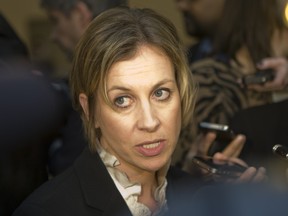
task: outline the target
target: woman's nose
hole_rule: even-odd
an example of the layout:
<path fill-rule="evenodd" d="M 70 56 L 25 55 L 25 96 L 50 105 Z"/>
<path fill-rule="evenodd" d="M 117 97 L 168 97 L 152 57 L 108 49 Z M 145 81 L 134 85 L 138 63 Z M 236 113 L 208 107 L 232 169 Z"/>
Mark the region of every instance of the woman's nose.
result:
<path fill-rule="evenodd" d="M 143 104 L 139 110 L 138 117 L 138 128 L 141 130 L 145 130 L 151 132 L 155 131 L 159 127 L 160 123 L 157 113 L 157 111 L 148 103 L 144 104 Z"/>

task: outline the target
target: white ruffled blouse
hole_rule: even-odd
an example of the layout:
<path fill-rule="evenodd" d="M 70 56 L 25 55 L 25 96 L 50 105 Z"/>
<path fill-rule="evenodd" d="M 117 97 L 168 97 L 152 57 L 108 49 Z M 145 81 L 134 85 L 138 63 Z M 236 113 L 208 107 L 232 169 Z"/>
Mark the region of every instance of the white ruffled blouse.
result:
<path fill-rule="evenodd" d="M 141 193 L 141 184 L 135 183 L 131 183 L 125 173 L 121 171 L 116 168 L 120 163 L 116 157 L 110 154 L 101 147 L 99 147 L 98 152 L 107 169 L 115 184 L 117 188 L 126 202 L 133 216 L 159 216 L 163 215 L 168 210 L 167 206 L 166 193 L 167 182 L 166 177 L 167 172 L 170 164 L 166 166 L 161 170 L 157 172 L 157 176 L 159 184 L 154 193 L 154 197 L 158 205 L 158 211 L 153 212 L 145 205 L 139 202 L 138 201 L 138 197 Z"/>

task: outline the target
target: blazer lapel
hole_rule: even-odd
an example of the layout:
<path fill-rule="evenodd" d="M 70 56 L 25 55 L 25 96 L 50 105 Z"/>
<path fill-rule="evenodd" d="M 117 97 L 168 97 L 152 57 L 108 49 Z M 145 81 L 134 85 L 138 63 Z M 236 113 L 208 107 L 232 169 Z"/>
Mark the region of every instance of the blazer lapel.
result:
<path fill-rule="evenodd" d="M 172 216 L 177 215 L 186 216 L 194 215 L 195 212 L 194 210 L 195 204 L 194 196 L 200 188 L 206 185 L 199 178 L 191 176 L 190 174 L 186 173 L 179 169 L 174 167 L 170 167 L 167 176 L 168 185 L 167 188 L 166 195 L 168 207 L 168 214 L 166 215 Z M 198 215 L 197 212 L 195 215 Z"/>
<path fill-rule="evenodd" d="M 74 164 L 75 171 L 80 183 L 81 189 L 84 195 L 84 198 L 88 206 L 95 208 L 103 212 L 103 216 L 113 216 L 117 215 L 122 216 L 131 215 L 129 208 L 116 187 L 105 166 L 98 154 L 99 153 L 91 153 L 89 149 L 85 148 L 83 152 Z"/>

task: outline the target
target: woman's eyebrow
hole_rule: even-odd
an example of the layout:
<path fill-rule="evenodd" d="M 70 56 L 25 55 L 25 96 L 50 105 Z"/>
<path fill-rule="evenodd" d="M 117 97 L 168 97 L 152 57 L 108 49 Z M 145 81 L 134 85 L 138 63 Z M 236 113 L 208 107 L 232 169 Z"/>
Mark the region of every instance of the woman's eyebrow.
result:
<path fill-rule="evenodd" d="M 108 89 L 107 93 L 108 92 L 115 90 L 130 91 L 130 89 L 126 87 L 122 86 L 115 85 L 113 86 L 109 89 Z"/>
<path fill-rule="evenodd" d="M 161 81 L 160 82 L 155 84 L 154 87 L 155 88 L 159 87 L 160 86 L 170 82 L 174 83 L 176 81 L 173 79 L 165 79 Z"/>
<path fill-rule="evenodd" d="M 130 88 L 123 86 L 116 85 L 112 86 L 110 89 L 109 88 L 107 92 L 108 92 L 115 90 L 128 91 L 132 90 Z M 172 79 L 164 79 L 153 85 L 153 89 L 154 89 L 162 85 L 167 83 L 172 82 L 174 83 L 176 81 Z"/>

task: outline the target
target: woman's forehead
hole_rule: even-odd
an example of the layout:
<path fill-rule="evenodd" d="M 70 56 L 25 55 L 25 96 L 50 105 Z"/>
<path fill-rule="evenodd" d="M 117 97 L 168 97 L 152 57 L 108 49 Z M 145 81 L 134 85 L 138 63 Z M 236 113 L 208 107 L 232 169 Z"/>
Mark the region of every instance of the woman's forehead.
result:
<path fill-rule="evenodd" d="M 137 54 L 130 59 L 118 62 L 113 65 L 108 72 L 107 77 L 108 86 L 111 81 L 123 80 L 127 81 L 135 79 L 139 79 L 146 80 L 147 78 L 151 78 L 155 77 L 160 76 L 168 77 L 172 75 L 171 71 L 174 71 L 172 63 L 168 57 L 161 51 L 157 48 L 144 46 L 138 50 Z"/>

